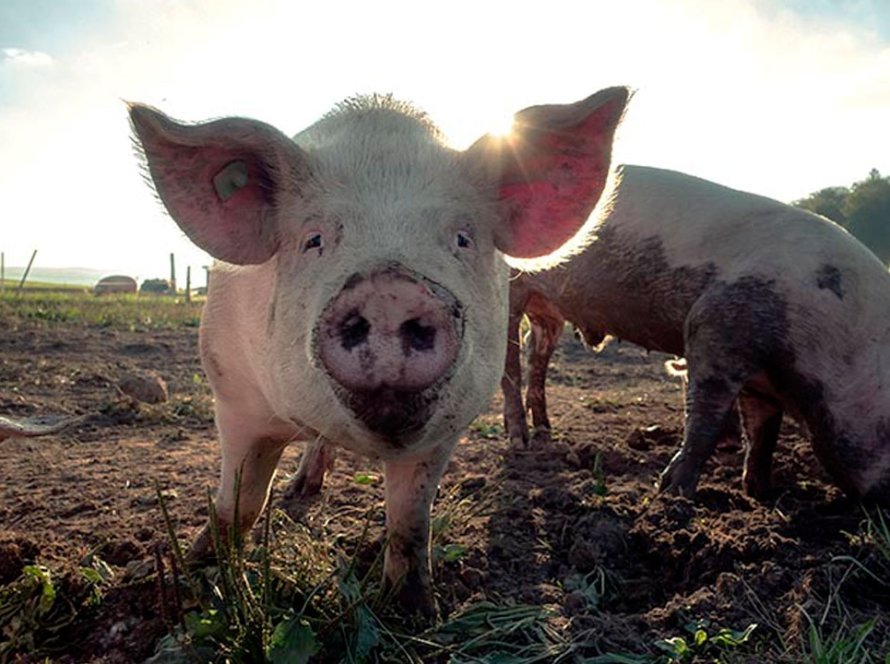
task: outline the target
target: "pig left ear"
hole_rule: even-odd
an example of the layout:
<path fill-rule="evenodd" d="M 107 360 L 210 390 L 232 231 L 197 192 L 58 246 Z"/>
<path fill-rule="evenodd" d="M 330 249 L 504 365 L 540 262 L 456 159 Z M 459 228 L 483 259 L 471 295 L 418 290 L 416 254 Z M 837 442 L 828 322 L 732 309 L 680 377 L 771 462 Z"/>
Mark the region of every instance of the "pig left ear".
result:
<path fill-rule="evenodd" d="M 217 259 L 236 264 L 258 264 L 270 259 L 278 249 L 277 203 L 280 192 L 304 179 L 307 167 L 306 155 L 289 139 L 275 128 L 257 121 L 243 118 L 226 118 L 200 124 L 188 124 L 175 121 L 157 110 L 141 104 L 129 104 L 129 113 L 137 148 L 141 154 L 159 197 L 175 221 L 195 243 Z"/>
<path fill-rule="evenodd" d="M 497 188 L 502 221 L 495 232 L 495 243 L 505 254 L 519 258 L 534 258 L 552 253 L 575 235 L 588 219 L 604 190 L 609 174 L 613 138 L 630 96 L 628 88 L 616 87 L 603 90 L 575 104 L 536 106 L 524 109 L 515 115 L 512 134 L 504 137 L 486 135 L 473 144 L 462 156 L 472 168 L 481 169 Z"/>

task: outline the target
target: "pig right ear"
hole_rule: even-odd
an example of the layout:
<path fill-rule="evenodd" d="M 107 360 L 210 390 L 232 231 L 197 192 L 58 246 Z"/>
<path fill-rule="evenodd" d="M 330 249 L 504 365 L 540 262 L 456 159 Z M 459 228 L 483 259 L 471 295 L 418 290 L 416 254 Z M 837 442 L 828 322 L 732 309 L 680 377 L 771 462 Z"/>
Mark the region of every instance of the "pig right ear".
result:
<path fill-rule="evenodd" d="M 280 242 L 275 211 L 276 200 L 281 190 L 300 180 L 305 170 L 305 154 L 279 130 L 260 122 L 241 118 L 228 118 L 200 124 L 182 124 L 148 106 L 130 103 L 129 112 L 132 128 L 159 197 L 172 217 L 191 240 L 214 257 L 234 264 L 255 264 L 264 262 L 274 255 Z"/>
<path fill-rule="evenodd" d="M 602 194 L 609 176 L 613 138 L 630 96 L 628 88 L 616 87 L 603 90 L 574 104 L 536 106 L 524 109 L 515 115 L 513 132 L 505 137 L 486 135 L 470 147 L 463 156 L 470 166 L 495 185 L 499 200 L 501 221 L 495 232 L 495 243 L 505 254 L 519 258 L 534 258 L 554 252 L 575 235 L 586 222 Z"/>

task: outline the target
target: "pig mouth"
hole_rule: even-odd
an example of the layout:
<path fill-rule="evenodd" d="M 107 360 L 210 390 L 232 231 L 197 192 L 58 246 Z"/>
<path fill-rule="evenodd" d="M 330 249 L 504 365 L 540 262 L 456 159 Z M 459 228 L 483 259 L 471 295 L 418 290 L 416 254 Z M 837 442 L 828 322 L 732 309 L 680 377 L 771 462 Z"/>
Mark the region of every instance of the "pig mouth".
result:
<path fill-rule="evenodd" d="M 421 391 L 404 390 L 385 386 L 370 390 L 354 390 L 335 389 L 338 398 L 368 430 L 383 437 L 396 446 L 403 446 L 409 444 L 412 436 L 422 429 L 430 419 L 435 405 L 438 399 L 438 389 L 431 388 Z"/>

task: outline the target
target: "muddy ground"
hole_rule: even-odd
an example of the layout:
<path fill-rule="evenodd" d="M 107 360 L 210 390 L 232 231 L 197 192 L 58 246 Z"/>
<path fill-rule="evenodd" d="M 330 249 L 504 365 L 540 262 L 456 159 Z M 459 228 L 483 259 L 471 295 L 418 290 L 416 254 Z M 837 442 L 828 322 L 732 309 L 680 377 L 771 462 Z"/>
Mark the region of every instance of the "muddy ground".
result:
<path fill-rule="evenodd" d="M 708 465 L 694 500 L 655 497 L 654 480 L 678 446 L 682 424 L 681 384 L 663 372 L 664 355 L 647 354 L 627 344 L 613 344 L 597 358 L 566 335 L 555 358 L 548 392 L 554 439 L 534 441 L 529 449 L 511 449 L 501 427 L 499 396 L 459 445 L 440 493 L 470 499 L 482 507 L 449 528 L 445 539 L 466 549 L 458 559 L 437 565 L 437 600 L 446 615 L 484 599 L 529 603 L 554 609 L 554 625 L 584 644 L 579 655 L 652 652 L 655 640 L 687 635 L 686 624 L 708 619 L 711 632 L 724 627 L 739 631 L 756 622 L 757 655 L 740 656 L 741 661 L 773 661 L 801 659 L 800 646 L 813 621 L 826 637 L 840 624 L 850 629 L 872 617 L 878 619 L 869 639 L 873 656 L 888 642 L 889 588 L 862 570 L 875 570 L 877 552 L 860 538 L 864 512 L 830 484 L 795 424 L 785 422 L 775 464 L 773 496 L 761 504 L 741 492 L 742 449 L 725 445 Z M 101 604 L 63 632 L 63 647 L 53 661 L 135 662 L 148 657 L 165 629 L 151 588 L 124 585 L 126 567 L 151 556 L 153 544 L 166 539 L 153 483 L 160 483 L 182 538 L 194 534 L 207 517 L 206 494 L 215 484 L 219 464 L 209 394 L 198 363 L 196 330 L 137 332 L 38 323 L 0 331 L 0 414 L 12 416 L 52 413 L 87 414 L 85 421 L 67 432 L 43 439 L 10 439 L 0 444 L 0 584 L 15 580 L 24 564 L 39 562 L 63 573 L 93 552 L 111 565 L 116 577 Z M 378 471 L 370 462 L 342 453 L 321 498 L 307 513 L 308 524 L 322 537 L 358 540 L 369 509 L 378 535 L 383 523 L 382 485 L 356 483 L 356 474 Z M 122 374 L 135 370 L 157 371 L 168 384 L 168 404 L 135 406 L 114 387 Z M 285 453 L 275 487 L 280 492 L 295 469 L 301 448 L 293 446 Z"/>

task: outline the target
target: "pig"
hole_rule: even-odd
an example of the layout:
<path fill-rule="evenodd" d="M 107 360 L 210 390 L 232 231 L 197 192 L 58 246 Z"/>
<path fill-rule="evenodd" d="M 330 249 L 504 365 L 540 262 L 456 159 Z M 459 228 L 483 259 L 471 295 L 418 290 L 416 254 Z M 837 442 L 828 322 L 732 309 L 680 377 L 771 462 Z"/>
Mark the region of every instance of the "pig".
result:
<path fill-rule="evenodd" d="M 451 148 L 426 114 L 386 94 L 346 99 L 323 118 L 291 139 L 269 125 L 251 119 L 227 118 L 201 124 L 183 124 L 146 105 L 130 104 L 129 113 L 136 144 L 160 201 L 187 236 L 216 259 L 199 332 L 201 360 L 213 393 L 222 455 L 221 479 L 214 506 L 221 525 L 247 531 L 263 511 L 282 450 L 291 441 L 316 441 L 301 472 L 304 479 L 321 478 L 328 463 L 324 445 L 335 445 L 383 463 L 387 541 L 384 559 L 384 582 L 407 612 L 435 616 L 429 556 L 429 512 L 442 472 L 464 428 L 488 403 L 503 369 L 508 293 L 506 255 L 527 259 L 548 255 L 584 233 L 595 207 L 611 180 L 611 142 L 630 95 L 621 87 L 606 89 L 574 104 L 533 106 L 517 113 L 511 136 L 485 135 L 463 152 Z M 191 557 L 203 556 L 212 545 L 207 527 L 192 545 Z"/>
<path fill-rule="evenodd" d="M 688 382 L 685 398 L 685 429 L 681 447 L 660 476 L 660 490 L 692 497 L 703 465 L 721 438 L 732 434 L 737 403 L 747 444 L 742 483 L 748 494 L 762 498 L 769 491 L 771 462 L 784 412 L 807 428 L 815 454 L 836 484 L 852 497 L 887 502 L 890 491 L 890 276 L 885 266 L 847 231 L 825 218 L 758 196 L 677 172 L 637 166 L 621 167 L 610 207 L 595 230 L 595 240 L 571 260 L 538 272 L 516 272 L 511 280 L 507 359 L 502 383 L 506 427 L 514 444 L 524 444 L 529 436 L 521 394 L 519 323 L 524 311 L 530 317 L 532 338 L 527 403 L 535 427 L 549 431 L 544 386 L 547 365 L 566 320 L 571 321 L 588 345 L 598 346 L 609 336 L 685 358 Z"/>

